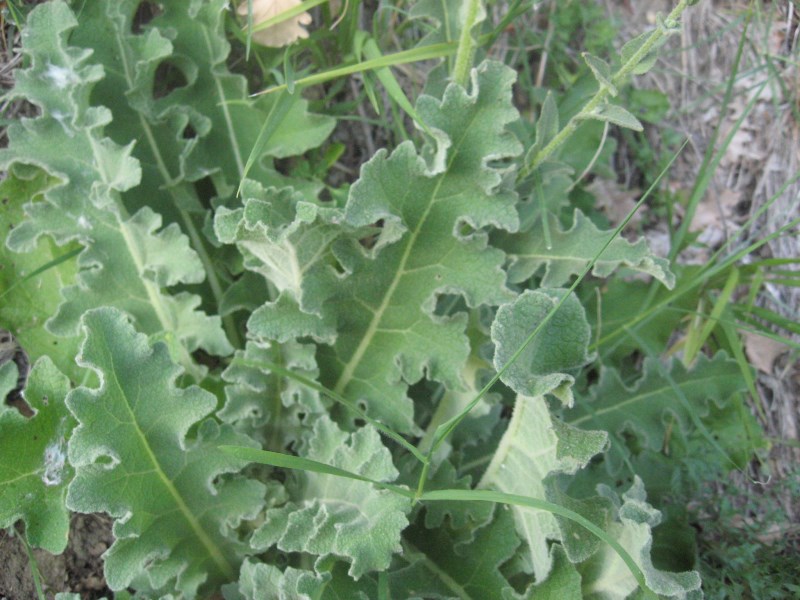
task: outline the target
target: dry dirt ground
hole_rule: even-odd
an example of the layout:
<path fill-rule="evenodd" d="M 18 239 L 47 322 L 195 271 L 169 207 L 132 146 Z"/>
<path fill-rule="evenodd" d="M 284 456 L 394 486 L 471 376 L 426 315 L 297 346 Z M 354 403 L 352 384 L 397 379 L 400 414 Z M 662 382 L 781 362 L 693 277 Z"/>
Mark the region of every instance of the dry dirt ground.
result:
<path fill-rule="evenodd" d="M 52 590 L 46 597 L 52 598 L 54 592 L 67 590 L 81 594 L 82 600 L 94 600 L 106 596 L 111 597 L 102 575 L 102 555 L 113 542 L 110 519 L 104 516 L 73 514 L 71 519 L 69 544 L 65 552 L 57 557 L 41 550 L 32 550 L 46 590 Z M 7 531 L 0 530 L 0 599 L 17 600 L 33 600 L 37 597 L 29 559 L 25 546 L 19 536 L 10 537 Z"/>
<path fill-rule="evenodd" d="M 672 45 L 681 51 L 661 59 L 660 67 L 635 82 L 636 86 L 664 91 L 672 101 L 671 125 L 690 139 L 690 146 L 671 175 L 670 185 L 678 192 L 693 183 L 720 116 L 724 124 L 719 138 L 724 138 L 752 99 L 755 108 L 747 115 L 715 172 L 710 190 L 694 217 L 693 228 L 703 232 L 703 240 L 711 248 L 718 247 L 784 186 L 800 169 L 800 70 L 798 64 L 800 17 L 794 0 L 764 1 L 745 38 L 740 75 L 734 85 L 734 98 L 725 115 L 719 114 L 725 89 L 742 35 L 745 1 L 702 0 L 686 14 L 679 42 Z M 763 425 L 769 437 L 776 441 L 768 457 L 747 476 L 732 474 L 738 485 L 762 494 L 776 494 L 788 518 L 768 537 L 800 536 L 800 499 L 785 492 L 787 478 L 800 477 L 800 423 L 800 367 L 797 354 L 756 335 L 747 339 L 748 357 L 758 369 L 759 399 Z M 54 591 L 69 590 L 81 593 L 82 598 L 95 599 L 109 593 L 103 581 L 101 555 L 112 542 L 108 518 L 90 515 L 73 515 L 69 548 L 58 558 L 37 550 L 33 553 L 50 599 Z M 19 537 L 0 530 L 0 600 L 25 600 L 36 597 L 28 554 Z M 607 12 L 623 24 L 626 39 L 653 25 L 656 12 L 667 12 L 673 3 L 668 0 L 585 0 L 605 3 Z M 777 200 L 749 227 L 742 243 L 765 237 L 800 215 L 800 183 L 794 183 L 780 193 Z M 800 303 L 800 289 L 768 284 L 757 302 L 797 322 Z M 0 85 L 7 90 L 13 83 L 13 71 L 19 64 L 18 35 L 13 26 L 5 25 L 0 58 Z M 779 237 L 761 250 L 760 258 L 797 258 L 800 254 L 800 235 Z M 605 189 L 610 211 L 625 214 L 637 196 L 622 182 Z M 654 227 L 647 235 L 656 249 L 666 241 L 666 227 Z M 634 177 L 635 168 L 622 151 L 616 158 L 618 171 Z M 7 118 L 26 107 L 2 103 L 3 115 Z M 702 261 L 708 256 L 699 251 L 682 255 L 681 261 Z M 768 72 L 774 73 L 769 86 L 759 87 Z M 364 132 L 353 130 L 349 133 L 356 138 Z M 6 140 L 0 128 L 0 145 Z"/>

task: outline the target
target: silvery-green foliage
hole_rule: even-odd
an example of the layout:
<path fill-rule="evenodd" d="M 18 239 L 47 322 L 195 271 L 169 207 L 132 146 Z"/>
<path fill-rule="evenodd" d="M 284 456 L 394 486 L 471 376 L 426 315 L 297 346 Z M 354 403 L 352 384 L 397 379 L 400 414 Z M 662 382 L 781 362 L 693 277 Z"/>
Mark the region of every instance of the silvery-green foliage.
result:
<path fill-rule="evenodd" d="M 597 279 L 628 271 L 672 287 L 670 266 L 639 243 L 612 238 L 575 209 L 570 226 L 556 216 L 568 203 L 573 174 L 553 156 L 535 172 L 548 198 L 534 200 L 519 167 L 559 134 L 557 102 L 548 94 L 529 149 L 511 132 L 521 117 L 513 103 L 514 70 L 494 60 L 481 61 L 463 86 L 440 77 L 416 99 L 417 137 L 376 152 L 349 186 L 320 199 L 325 182 L 278 170 L 276 161 L 323 145 L 336 122 L 311 110 L 299 90 L 284 98 L 289 107 L 243 181 L 248 156 L 278 100 L 273 94 L 250 99 L 247 80 L 233 72 L 226 1 L 148 2 L 101 0 L 94 2 L 49 2 L 32 10 L 23 33 L 24 64 L 8 97 L 32 102 L 39 113 L 11 124 L 0 166 L 11 174 L 3 188 L 18 210 L 0 215 L 9 230 L 2 256 L 68 257 L 52 266 L 41 290 L 51 295 L 37 311 L 9 306 L 31 296 L 31 284 L 0 298 L 0 327 L 26 330 L 35 364 L 23 394 L 33 416 L 6 405 L 0 411 L 0 526 L 22 521 L 31 544 L 59 553 L 66 543 L 69 511 L 110 514 L 115 540 L 104 556 L 104 577 L 111 590 L 141 598 L 197 598 L 222 593 L 227 600 L 334 598 L 626 598 L 636 593 L 638 573 L 651 590 L 668 598 L 697 598 L 700 580 L 694 572 L 667 573 L 652 564 L 653 529 L 661 521 L 639 478 L 620 489 L 611 477 L 642 459 L 620 440 L 631 433 L 648 453 L 658 453 L 669 421 L 679 439 L 701 439 L 703 420 L 742 386 L 728 357 L 701 358 L 692 369 L 646 357 L 642 378 L 631 385 L 610 365 L 599 365 L 599 382 L 581 387 L 581 374 L 596 363 L 592 331 L 578 295 L 564 289 L 589 266 Z M 422 0 L 410 12 L 423 46 L 459 40 L 467 3 Z M 486 502 L 485 494 L 550 503 L 568 512 Z M 634 127 L 623 108 L 609 104 L 591 118 Z M 0 363 L 0 395 L 8 393 L 18 381 L 14 362 Z M 271 451 L 263 465 L 247 465 L 230 447 Z M 586 57 L 598 81 L 612 85 L 608 64 Z M 464 500 L 425 498 L 427 490 L 458 492 Z M 44 358 L 53 333 L 67 348 Z M 438 435 L 472 406 L 452 436 Z M 488 26 L 479 2 L 473 34 Z M 575 514 L 599 528 L 596 537 L 575 520 Z M 500 381 L 490 394 L 481 389 L 496 374 Z M 670 376 L 674 385 L 659 385 L 655 372 Z"/>

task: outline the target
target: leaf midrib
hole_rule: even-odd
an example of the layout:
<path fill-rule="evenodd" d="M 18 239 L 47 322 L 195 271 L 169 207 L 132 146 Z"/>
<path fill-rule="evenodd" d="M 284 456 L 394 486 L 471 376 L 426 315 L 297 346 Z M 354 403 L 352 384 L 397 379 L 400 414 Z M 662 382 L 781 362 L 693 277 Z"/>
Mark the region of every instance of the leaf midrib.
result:
<path fill-rule="evenodd" d="M 372 319 L 357 348 L 346 365 L 334 388 L 335 392 L 341 394 L 351 380 L 378 329 L 384 313 L 390 304 L 395 291 L 406 273 L 405 267 L 415 245 L 417 239 L 429 215 L 440 187 L 445 177 L 444 173 L 439 177 L 419 223 L 412 233 L 408 240 L 394 277 L 384 296 L 383 300 L 378 308 L 374 311 Z"/>
<path fill-rule="evenodd" d="M 445 169 L 440 175 L 428 200 L 426 208 L 417 225 L 409 238 L 394 277 L 379 308 L 375 310 L 369 326 L 365 332 L 357 348 L 346 365 L 334 387 L 336 393 L 341 394 L 351 381 L 379 326 L 385 311 L 390 304 L 393 295 L 401 280 L 408 272 L 405 267 L 415 245 L 417 239 L 437 199 L 438 192 L 449 173 L 453 163 L 460 153 L 460 149 L 479 111 L 471 117 L 461 136 L 455 144 L 451 147 L 453 152 L 448 161 Z M 419 155 L 414 147 L 415 156 L 419 159 Z M 476 104 L 478 99 L 476 95 Z"/>
<path fill-rule="evenodd" d="M 120 220 L 120 227 L 143 284 L 159 321 L 166 330 L 178 333 L 174 324 L 167 313 L 158 287 L 152 282 L 141 276 L 143 272 L 138 255 L 133 251 L 134 245 L 127 232 L 127 224 Z M 153 134 L 150 124 L 140 111 L 135 111 L 156 163 L 157 169 L 163 180 L 165 188 L 173 199 L 176 207 L 180 207 L 177 187 L 179 180 L 173 177 L 164 161 L 160 148 Z M 185 209 L 177 208 L 193 243 L 192 247 L 200 259 L 213 293 L 218 302 L 223 294 L 215 271 L 210 266 L 210 260 L 200 239 L 193 222 Z M 134 84 L 124 43 L 119 29 L 115 29 L 115 38 L 125 81 L 129 90 L 133 89 Z M 225 116 L 229 134 L 240 173 L 242 173 L 241 158 L 222 89 L 217 77 L 211 72 L 221 98 L 221 102 Z M 184 344 L 181 344 L 181 363 L 198 381 L 203 378 Z M 209 52 L 211 56 L 210 40 L 207 39 L 207 30 L 203 28 L 204 35 Z"/>
<path fill-rule="evenodd" d="M 667 384 L 644 393 L 637 393 L 626 400 L 598 410 L 595 410 L 571 421 L 566 421 L 571 425 L 575 426 L 589 420 L 592 420 L 599 416 L 610 412 L 617 411 L 633 403 L 641 402 L 652 396 L 660 395 L 674 388 L 670 385 Z M 714 372 L 707 377 L 693 378 L 678 384 L 678 388 L 682 390 L 694 386 L 698 385 L 702 386 L 704 382 L 715 380 L 725 376 Z M 586 404 L 591 407 L 591 403 Z"/>
<path fill-rule="evenodd" d="M 194 534 L 206 550 L 209 556 L 227 580 L 233 580 L 236 574 L 234 568 L 229 564 L 224 555 L 205 531 L 162 468 L 156 454 L 150 446 L 149 441 L 140 427 L 136 414 L 132 409 L 130 400 L 117 376 L 118 371 L 114 364 L 114 355 L 105 338 L 102 339 L 111 367 L 107 372 L 110 376 L 123 399 L 123 403 L 130 418 L 130 422 L 145 454 L 153 466 L 154 471 L 176 505 L 179 513 L 183 516 Z"/>

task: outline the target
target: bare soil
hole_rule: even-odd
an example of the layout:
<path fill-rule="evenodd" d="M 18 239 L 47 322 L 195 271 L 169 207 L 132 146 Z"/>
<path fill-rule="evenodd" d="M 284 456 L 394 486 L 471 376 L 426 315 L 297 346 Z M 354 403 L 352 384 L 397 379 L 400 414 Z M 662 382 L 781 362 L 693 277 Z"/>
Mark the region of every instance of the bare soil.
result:
<path fill-rule="evenodd" d="M 67 591 L 81 594 L 82 600 L 96 600 L 103 597 L 111 598 L 111 592 L 107 587 L 103 578 L 102 555 L 113 542 L 110 519 L 102 515 L 72 514 L 68 546 L 63 554 L 56 556 L 42 550 L 32 549 L 34 561 L 30 560 L 24 544 L 18 535 L 12 536 L 6 531 L 0 529 L 0 596 L 0 600 L 32 600 L 38 598 L 32 568 L 37 569 L 43 591 L 49 600 L 58 592 Z"/>

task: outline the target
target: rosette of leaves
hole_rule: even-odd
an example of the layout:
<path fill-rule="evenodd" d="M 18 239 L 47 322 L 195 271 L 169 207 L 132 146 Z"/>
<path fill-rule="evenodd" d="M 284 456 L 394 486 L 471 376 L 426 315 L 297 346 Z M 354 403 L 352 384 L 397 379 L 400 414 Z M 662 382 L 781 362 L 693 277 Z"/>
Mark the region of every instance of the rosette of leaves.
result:
<path fill-rule="evenodd" d="M 246 256 L 245 266 L 264 275 L 282 294 L 277 300 L 257 310 L 249 324 L 249 336 L 279 340 L 310 335 L 331 344 L 320 345 L 318 359 L 323 385 L 366 407 L 368 415 L 401 432 L 414 430 L 414 407 L 407 394 L 408 387 L 426 376 L 452 389 L 462 389 L 461 371 L 470 352 L 464 315 L 436 315 L 437 298 L 445 294 L 461 295 L 468 306 L 497 305 L 514 297 L 505 286 L 504 254 L 487 245 L 486 228 L 517 229 L 514 193 L 508 187 L 506 162 L 521 151 L 518 143 L 505 127 L 518 116 L 511 104 L 512 71 L 498 63 L 486 62 L 474 71 L 469 91 L 458 85 L 449 86 L 441 100 L 422 95 L 416 109 L 433 136 L 420 154 L 409 140 L 389 154 L 381 150 L 364 166 L 341 214 L 324 216 L 312 203 L 289 199 L 284 191 L 269 190 L 245 202 L 245 207 L 234 212 L 218 211 L 215 225 L 220 239 L 237 244 Z M 326 246 L 325 222 L 337 225 L 339 235 Z M 280 254 L 289 257 L 276 267 L 269 263 Z"/>

